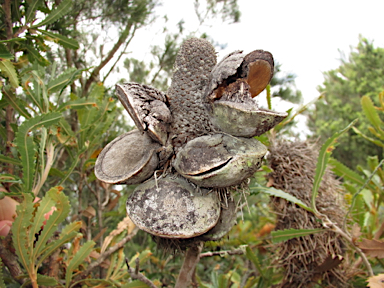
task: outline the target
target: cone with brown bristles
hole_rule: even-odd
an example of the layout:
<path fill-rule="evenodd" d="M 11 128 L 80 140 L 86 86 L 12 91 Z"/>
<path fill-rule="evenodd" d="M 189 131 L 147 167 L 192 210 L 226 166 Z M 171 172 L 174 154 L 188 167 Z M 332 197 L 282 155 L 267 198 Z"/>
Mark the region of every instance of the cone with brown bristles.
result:
<path fill-rule="evenodd" d="M 321 287 L 349 287 L 347 281 L 350 274 L 348 261 L 344 255 L 346 244 L 341 236 L 324 228 L 324 232 L 296 238 L 277 244 L 273 249 L 275 256 L 275 265 L 284 270 L 284 277 L 281 283 L 275 287 L 283 288 L 316 287 L 321 283 Z M 316 146 L 307 142 L 272 141 L 268 162 L 273 171 L 269 175 L 269 186 L 282 190 L 296 197 L 310 207 L 318 153 Z M 296 229 L 310 229 L 323 228 L 321 221 L 312 214 L 296 205 L 281 198 L 273 197 L 272 206 L 277 216 L 277 224 L 275 230 Z M 340 183 L 328 169 L 322 180 L 316 201 L 316 205 L 319 212 L 328 216 L 331 221 L 340 225 L 342 222 L 344 213 L 342 203 L 339 194 L 341 188 Z"/>

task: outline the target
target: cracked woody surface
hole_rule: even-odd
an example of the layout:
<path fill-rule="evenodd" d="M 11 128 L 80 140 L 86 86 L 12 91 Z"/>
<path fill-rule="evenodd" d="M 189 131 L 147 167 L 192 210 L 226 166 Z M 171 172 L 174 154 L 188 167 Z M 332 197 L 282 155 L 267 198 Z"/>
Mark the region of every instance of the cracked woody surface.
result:
<path fill-rule="evenodd" d="M 240 51 L 234 51 L 216 65 L 216 54 L 212 45 L 206 40 L 193 38 L 183 43 L 177 56 L 171 86 L 166 94 L 151 87 L 134 83 L 116 84 L 117 96 L 136 124 L 137 129 L 120 136 L 107 145 L 100 154 L 96 162 L 95 174 L 102 181 L 115 184 L 139 184 L 127 201 L 127 212 L 134 223 L 140 228 L 154 235 L 167 238 L 187 238 L 198 237 L 204 240 L 216 240 L 225 235 L 235 223 L 236 215 L 236 207 L 231 197 L 222 199 L 219 193 L 209 193 L 213 191 L 227 191 L 252 176 L 259 166 L 268 149 L 252 136 L 260 135 L 271 129 L 285 118 L 287 114 L 258 108 L 257 103 L 253 98 L 263 91 L 273 76 L 274 64 L 272 54 L 262 50 L 257 50 L 245 55 Z"/>

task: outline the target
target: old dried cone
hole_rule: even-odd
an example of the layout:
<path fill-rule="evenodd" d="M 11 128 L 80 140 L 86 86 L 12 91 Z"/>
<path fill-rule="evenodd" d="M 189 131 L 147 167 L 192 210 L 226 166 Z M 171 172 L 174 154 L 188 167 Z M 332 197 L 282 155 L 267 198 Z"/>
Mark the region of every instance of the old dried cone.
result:
<path fill-rule="evenodd" d="M 254 98 L 267 86 L 273 75 L 274 65 L 272 54 L 259 49 L 246 55 L 240 51 L 234 51 L 216 65 L 216 54 L 212 45 L 204 39 L 191 38 L 183 43 L 177 56 L 171 86 L 166 94 L 152 87 L 135 83 L 116 84 L 117 95 L 137 126 L 137 130 L 122 135 L 106 146 L 96 161 L 95 174 L 101 181 L 118 184 L 139 184 L 127 201 L 127 212 L 134 223 L 140 228 L 154 235 L 167 238 L 178 238 L 182 239 L 197 237 L 202 240 L 216 240 L 225 235 L 235 223 L 236 215 L 236 207 L 231 196 L 221 203 L 215 189 L 224 190 L 240 183 L 252 176 L 259 167 L 268 148 L 252 137 L 266 132 L 285 118 L 287 114 L 258 108 Z"/>

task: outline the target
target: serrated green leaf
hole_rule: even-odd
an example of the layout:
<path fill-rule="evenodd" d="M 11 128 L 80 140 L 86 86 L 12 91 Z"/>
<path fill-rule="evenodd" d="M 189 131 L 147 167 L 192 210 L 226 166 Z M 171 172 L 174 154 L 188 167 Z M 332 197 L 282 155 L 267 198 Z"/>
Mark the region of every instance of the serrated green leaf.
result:
<path fill-rule="evenodd" d="M 38 23 L 32 26 L 31 27 L 31 28 L 35 28 L 50 24 L 56 21 L 69 12 L 72 6 L 72 1 L 70 0 L 64 0 L 55 8 L 57 9 L 52 10 L 45 19 Z"/>
<path fill-rule="evenodd" d="M 2 44 L 0 44 L 0 57 L 1 59 L 5 59 L 9 60 L 14 58 L 14 54 L 13 56 L 8 50 L 6 46 Z"/>
<path fill-rule="evenodd" d="M 317 162 L 315 173 L 314 181 L 313 185 L 312 194 L 311 206 L 312 210 L 317 211 L 316 206 L 316 200 L 319 188 L 328 163 L 329 158 L 332 152 L 336 145 L 336 141 L 338 137 L 339 137 L 346 132 L 356 123 L 358 119 L 353 120 L 348 126 L 336 133 L 325 142 L 320 150 Z"/>
<path fill-rule="evenodd" d="M 24 199 L 17 207 L 17 216 L 11 227 L 13 244 L 19 261 L 24 267 L 29 275 L 33 274 L 33 270 L 31 266 L 32 261 L 31 248 L 32 243 L 29 243 L 28 230 L 31 225 L 31 220 L 33 216 L 34 209 L 33 204 L 33 198 L 31 194 L 23 193 Z"/>
<path fill-rule="evenodd" d="M 28 6 L 27 13 L 25 15 L 26 19 L 26 23 L 30 23 L 31 21 L 35 19 L 35 14 L 38 7 L 41 6 L 42 2 L 42 0 L 36 0 L 28 2 Z"/>
<path fill-rule="evenodd" d="M 22 183 L 19 177 L 16 176 L 11 174 L 0 174 L 0 182 L 9 183 L 17 183 L 21 184 Z M 1 154 L 0 156 L 2 156 Z"/>
<path fill-rule="evenodd" d="M 3 94 L 3 100 L 4 100 L 10 105 L 22 116 L 27 119 L 31 118 L 31 116 L 27 110 L 24 108 L 27 106 L 26 102 L 25 102 L 19 98 L 16 97 L 15 93 L 6 88 L 2 90 Z"/>
<path fill-rule="evenodd" d="M 40 52 L 30 45 L 26 44 L 23 44 L 24 47 L 28 53 L 27 55 L 28 57 L 29 62 L 33 63 L 37 63 L 42 66 L 47 66 L 51 63 L 39 53 Z"/>
<path fill-rule="evenodd" d="M 365 95 L 361 99 L 361 103 L 363 111 L 365 114 L 365 115 L 369 121 L 375 128 L 378 132 L 379 131 L 383 132 L 381 128 L 381 127 L 383 124 L 372 101 L 369 97 Z"/>
<path fill-rule="evenodd" d="M 19 166 L 21 165 L 21 161 L 17 159 L 9 157 L 2 155 L 0 155 L 0 162 L 5 163 L 6 163 Z"/>
<path fill-rule="evenodd" d="M 49 211 L 52 207 L 51 203 L 55 203 L 55 210 L 46 222 L 37 242 L 35 244 L 34 254 L 33 255 L 35 259 L 44 251 L 47 242 L 53 234 L 57 229 L 57 226 L 63 222 L 69 213 L 70 207 L 68 199 L 66 195 L 61 191 L 63 187 L 54 187 L 48 191 L 44 198 L 50 198 L 50 200 L 48 199 L 44 202 L 44 206 L 41 213 L 39 213 L 39 218 L 35 220 L 40 222 L 35 224 L 38 230 L 38 225 L 44 221 L 44 216 L 43 211 Z"/>
<path fill-rule="evenodd" d="M 62 117 L 60 113 L 56 112 L 52 112 L 47 114 L 39 115 L 33 118 L 27 120 L 20 126 L 18 131 L 16 135 L 15 142 L 17 146 L 19 151 L 23 169 L 23 182 L 25 191 L 31 191 L 34 176 L 35 166 L 34 159 L 36 151 L 36 146 L 33 140 L 33 136 L 29 136 L 30 131 L 32 131 L 37 128 L 41 126 L 49 127 L 51 125 L 57 124 Z"/>
<path fill-rule="evenodd" d="M 254 184 L 255 185 L 250 187 L 250 191 L 251 195 L 260 192 L 268 194 L 272 196 L 282 198 L 297 205 L 306 210 L 310 212 L 314 213 L 314 210 L 307 206 L 300 200 L 292 195 L 285 192 L 281 190 L 273 188 L 274 187 L 264 187 L 256 183 Z"/>
<path fill-rule="evenodd" d="M 348 180 L 358 185 L 362 186 L 365 182 L 364 178 L 362 177 L 357 173 L 353 171 L 343 164 L 337 160 L 333 158 L 330 158 L 329 161 L 330 166 L 332 166 L 332 171 L 338 176 Z"/>
<path fill-rule="evenodd" d="M 51 39 L 65 48 L 77 50 L 75 49 L 79 49 L 79 44 L 77 40 L 71 39 L 60 34 L 50 32 L 45 30 L 39 29 L 38 30 L 38 31 L 47 36 L 51 38 Z"/>
<path fill-rule="evenodd" d="M 56 279 L 52 277 L 39 274 L 37 274 L 37 281 L 39 285 L 46 286 L 54 286 L 59 285 L 59 284 Z"/>
<path fill-rule="evenodd" d="M 261 282 L 263 281 L 262 279 L 259 281 L 258 280 L 258 279 L 253 276 L 252 276 L 248 278 L 246 283 L 243 288 L 250 288 L 255 287 L 254 285 L 259 282 Z M 264 286 L 259 286 L 262 287 Z"/>
<path fill-rule="evenodd" d="M 100 101 L 102 101 L 104 97 L 105 91 L 105 85 L 104 87 L 103 83 L 100 82 L 94 85 L 93 85 L 92 89 L 88 96 L 88 98 L 92 99 L 96 99 Z"/>
<path fill-rule="evenodd" d="M 249 247 L 248 245 L 246 248 L 246 256 L 255 266 L 259 273 L 262 278 L 264 278 L 264 273 L 262 268 L 257 257 Z"/>
<path fill-rule="evenodd" d="M 126 266 L 125 260 L 124 249 L 122 248 L 118 250 L 118 253 L 114 253 L 115 257 L 114 268 L 112 269 L 113 271 L 112 275 L 110 278 L 114 279 L 118 279 L 119 277 L 118 275 L 120 274 L 121 275 L 125 273 L 126 273 L 126 269 L 124 269 L 125 264 Z M 111 264 L 112 266 L 112 262 L 111 260 Z M 120 272 L 125 271 L 122 273 Z M 110 272 L 111 274 L 111 271 Z"/>
<path fill-rule="evenodd" d="M 93 107 L 91 107 L 91 108 L 87 106 L 83 108 L 78 110 L 77 109 L 78 114 L 79 122 L 82 130 L 86 129 L 91 125 L 92 125 L 97 121 L 95 120 L 98 113 L 97 108 Z"/>
<path fill-rule="evenodd" d="M 150 288 L 149 286 L 139 280 L 133 280 L 132 282 L 125 284 L 122 285 L 121 288 Z"/>
<path fill-rule="evenodd" d="M 43 222 L 47 220 L 44 215 L 49 212 L 51 211 L 52 207 L 56 206 L 54 200 L 50 197 L 49 196 L 49 191 L 43 198 L 40 202 L 34 217 L 33 221 L 29 235 L 29 241 L 32 242 L 35 240 L 35 234 L 37 234 L 43 227 Z"/>
<path fill-rule="evenodd" d="M 72 274 L 75 269 L 82 263 L 83 263 L 84 259 L 89 256 L 89 255 L 92 251 L 93 246 L 95 245 L 95 241 L 88 241 L 80 248 L 70 261 L 68 265 L 65 278 L 66 282 L 66 286 L 64 287 L 69 287 L 72 278 Z"/>
<path fill-rule="evenodd" d="M 37 63 L 42 66 L 47 66 L 51 63 L 49 61 L 40 54 L 38 50 L 36 50 L 33 46 L 26 44 L 23 43 L 23 47 L 24 47 L 27 53 L 28 59 L 31 63 Z"/>
<path fill-rule="evenodd" d="M 79 78 L 83 70 L 71 69 L 67 70 L 60 75 L 56 77 L 48 83 L 47 89 L 48 93 L 49 94 L 58 92 L 61 93 L 68 85 L 72 84 L 75 80 Z"/>
<path fill-rule="evenodd" d="M 19 85 L 19 81 L 17 73 L 15 68 L 12 62 L 8 60 L 4 59 L 5 60 L 0 61 L 0 70 L 3 74 L 6 78 L 7 77 L 10 83 L 13 88 L 17 88 Z"/>
<path fill-rule="evenodd" d="M 274 244 L 286 241 L 294 238 L 308 236 L 306 235 L 311 235 L 317 233 L 323 232 L 326 230 L 322 229 L 285 229 L 287 230 L 272 231 L 271 233 L 272 241 Z"/>
<path fill-rule="evenodd" d="M 39 267 L 44 260 L 52 253 L 66 243 L 70 241 L 77 236 L 78 232 L 82 225 L 81 221 L 76 221 L 78 222 L 73 222 L 65 226 L 63 230 L 61 231 L 59 239 L 55 240 L 46 245 L 45 248 L 38 254 L 43 255 L 39 257 L 39 261 L 36 266 Z"/>

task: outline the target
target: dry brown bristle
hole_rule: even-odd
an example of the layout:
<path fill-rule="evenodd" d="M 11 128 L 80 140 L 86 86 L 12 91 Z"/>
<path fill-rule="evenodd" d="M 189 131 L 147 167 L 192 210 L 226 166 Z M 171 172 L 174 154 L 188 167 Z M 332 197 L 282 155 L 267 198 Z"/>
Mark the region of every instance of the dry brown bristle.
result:
<path fill-rule="evenodd" d="M 306 287 L 316 287 L 315 283 L 321 283 L 327 287 L 349 287 L 347 280 L 351 272 L 346 259 L 340 264 L 325 271 L 319 268 L 328 257 L 336 257 L 343 254 L 346 247 L 344 240 L 338 235 L 331 231 L 324 230 L 324 232 L 303 237 L 295 238 L 278 244 L 273 248 L 276 258 L 275 265 L 285 271 L 284 280 L 277 287 L 291 288 Z M 294 196 L 310 207 L 312 189 L 318 154 L 316 147 L 308 142 L 293 142 L 281 141 L 272 143 L 268 160 L 273 172 L 268 175 L 271 186 L 284 191 Z M 272 198 L 272 206 L 277 215 L 277 221 L 276 230 L 292 229 L 308 229 L 323 228 L 321 222 L 311 213 L 281 198 Z M 340 182 L 327 170 L 321 183 L 316 203 L 319 212 L 328 216 L 330 220 L 341 225 L 344 213 L 342 204 L 338 196 L 340 189 Z"/>

